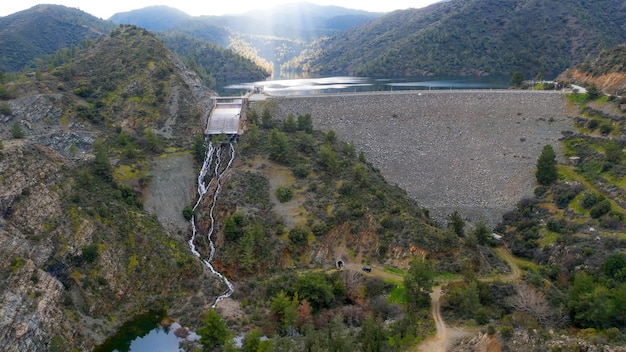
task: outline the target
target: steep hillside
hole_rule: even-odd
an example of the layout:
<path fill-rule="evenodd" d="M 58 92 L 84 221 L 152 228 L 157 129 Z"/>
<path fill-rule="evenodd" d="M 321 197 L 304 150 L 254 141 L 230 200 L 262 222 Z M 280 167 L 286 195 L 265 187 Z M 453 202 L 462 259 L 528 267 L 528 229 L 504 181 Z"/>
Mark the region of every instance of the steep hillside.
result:
<path fill-rule="evenodd" d="M 114 28 L 114 24 L 97 18 L 79 10 L 58 5 L 38 5 L 33 8 L 0 18 L 0 71 L 21 71 L 25 66 L 33 64 L 35 58 L 53 54 L 61 48 L 80 45 L 85 39 L 96 39 L 104 36 Z"/>
<path fill-rule="evenodd" d="M 162 214 L 144 211 L 142 194 L 150 192 L 150 178 L 161 179 L 153 164 L 172 155 L 189 157 L 185 150 L 191 136 L 202 131 L 206 110 L 212 95 L 193 72 L 186 69 L 153 35 L 135 27 L 123 27 L 116 30 L 70 63 L 35 78 L 21 77 L 18 81 L 6 82 L 2 86 L 12 94 L 2 97 L 0 165 L 0 310 L 4 318 L 0 323 L 0 349 L 4 351 L 35 351 L 90 350 L 132 316 L 150 309 L 171 308 L 181 320 L 194 321 L 198 319 L 197 309 L 203 310 L 222 288 L 210 276 L 203 276 L 204 267 L 192 256 L 185 243 L 187 226 L 164 229 Z M 178 192 L 168 202 L 180 217 L 189 192 Z M 195 171 L 189 162 L 187 173 L 194 175 Z"/>
<path fill-rule="evenodd" d="M 170 32 L 160 32 L 156 34 L 170 50 L 178 54 L 190 68 L 194 69 L 203 79 L 206 86 L 221 93 L 221 89 L 229 84 L 245 82 L 262 81 L 271 75 L 272 71 L 271 64 L 258 59 L 256 55 L 246 55 L 245 50 L 237 50 L 238 54 L 233 50 L 224 48 L 206 41 L 185 34 Z"/>
<path fill-rule="evenodd" d="M 610 49 L 601 51 L 599 55 L 591 60 L 587 60 L 573 68 L 569 69 L 558 77 L 560 79 L 581 85 L 595 84 L 605 94 L 622 96 L 626 94 L 626 44 L 622 44 Z"/>
<path fill-rule="evenodd" d="M 509 75 L 518 70 L 532 77 L 541 72 L 545 75 L 554 75 L 596 53 L 601 49 L 613 46 L 626 40 L 624 3 L 618 0 L 604 0 L 591 3 L 577 0 L 565 2 L 554 0 L 545 1 L 523 0 L 510 1 L 498 0 L 454 0 L 438 3 L 422 9 L 397 11 L 319 43 L 290 67 L 299 67 L 308 72 L 326 74 L 347 74 L 379 76 L 443 75 L 483 75 L 502 74 Z"/>

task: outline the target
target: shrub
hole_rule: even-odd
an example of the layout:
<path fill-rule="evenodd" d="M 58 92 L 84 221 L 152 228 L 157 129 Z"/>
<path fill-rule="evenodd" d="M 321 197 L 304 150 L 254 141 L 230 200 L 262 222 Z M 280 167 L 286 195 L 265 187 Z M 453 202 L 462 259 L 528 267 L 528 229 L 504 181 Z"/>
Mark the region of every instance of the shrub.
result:
<path fill-rule="evenodd" d="M 583 196 L 580 201 L 580 205 L 585 209 L 589 209 L 593 207 L 599 200 L 601 200 L 599 196 L 592 192 L 586 192 Z"/>
<path fill-rule="evenodd" d="M 502 326 L 500 329 L 500 333 L 504 339 L 508 340 L 509 339 L 513 336 L 513 328 L 510 326 Z"/>
<path fill-rule="evenodd" d="M 288 185 L 284 186 L 280 186 L 276 191 L 276 196 L 279 201 L 279 202 L 284 203 L 290 201 L 293 197 L 293 190 L 292 186 Z"/>
<path fill-rule="evenodd" d="M 566 229 L 567 224 L 565 220 L 563 219 L 554 219 L 550 218 L 547 222 L 546 226 L 548 230 L 554 232 L 559 233 L 563 233 L 564 229 Z"/>
<path fill-rule="evenodd" d="M 82 256 L 86 263 L 93 263 L 97 258 L 99 254 L 99 249 L 97 244 L 91 244 L 93 245 L 89 245 L 82 248 Z"/>
<path fill-rule="evenodd" d="M 204 140 L 204 136 L 201 134 L 196 134 L 196 135 L 193 140 L 193 148 L 192 146 L 193 153 L 193 157 L 197 162 L 202 163 L 206 154 L 206 145 Z"/>
<path fill-rule="evenodd" d="M 7 115 L 7 116 L 12 114 L 12 110 L 8 103 L 2 102 L 4 103 L 0 103 L 0 114 Z"/>
<path fill-rule="evenodd" d="M 591 217 L 596 219 L 610 212 L 611 210 L 611 205 L 609 201 L 605 199 L 599 202 L 591 208 L 590 213 Z"/>
<path fill-rule="evenodd" d="M 601 95 L 602 97 L 602 93 L 600 90 L 595 84 L 591 84 L 587 89 L 587 96 L 589 100 L 593 100 L 598 99 Z"/>
<path fill-rule="evenodd" d="M 291 242 L 298 246 L 302 246 L 307 244 L 308 240 L 308 233 L 305 228 L 300 227 L 296 227 L 289 231 L 289 235 L 288 236 Z"/>
<path fill-rule="evenodd" d="M 622 147 L 618 143 L 614 141 L 609 141 L 605 146 L 605 157 L 608 162 L 613 163 L 620 163 L 622 159 L 623 155 Z"/>
<path fill-rule="evenodd" d="M 307 177 L 309 173 L 309 169 L 308 165 L 304 164 L 299 164 L 292 168 L 293 175 L 297 177 L 298 178 L 303 179 Z"/>
<path fill-rule="evenodd" d="M 185 206 L 183 209 L 183 217 L 188 221 L 190 221 L 192 218 L 194 214 L 194 211 L 192 207 L 190 206 Z"/>
<path fill-rule="evenodd" d="M 558 185 L 553 189 L 554 197 L 554 202 L 558 207 L 562 209 L 567 207 L 572 200 L 584 189 L 580 184 L 569 185 L 564 183 Z"/>
<path fill-rule="evenodd" d="M 600 125 L 600 129 L 599 129 L 601 134 L 606 135 L 613 131 L 613 127 L 611 124 L 607 123 L 604 123 Z"/>
<path fill-rule="evenodd" d="M 25 135 L 23 130 L 20 126 L 19 123 L 16 122 L 12 125 L 11 130 L 12 137 L 18 139 L 24 138 L 24 134 Z"/>
<path fill-rule="evenodd" d="M 545 186 L 539 186 L 535 188 L 534 193 L 536 197 L 540 198 L 544 196 L 547 192 L 549 188 Z"/>
<path fill-rule="evenodd" d="M 596 129 L 600 124 L 600 121 L 597 119 L 590 119 L 587 124 L 587 128 L 592 131 Z"/>

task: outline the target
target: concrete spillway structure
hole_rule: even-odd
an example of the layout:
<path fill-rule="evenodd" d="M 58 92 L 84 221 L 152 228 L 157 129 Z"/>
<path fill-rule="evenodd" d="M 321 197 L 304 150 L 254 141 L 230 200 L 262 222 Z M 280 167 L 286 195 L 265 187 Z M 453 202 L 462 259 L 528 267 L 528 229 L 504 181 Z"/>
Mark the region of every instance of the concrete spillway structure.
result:
<path fill-rule="evenodd" d="M 213 107 L 208 120 L 205 135 L 224 134 L 232 135 L 235 134 L 240 134 L 240 123 L 242 116 L 242 108 L 246 100 L 246 97 L 213 97 Z"/>

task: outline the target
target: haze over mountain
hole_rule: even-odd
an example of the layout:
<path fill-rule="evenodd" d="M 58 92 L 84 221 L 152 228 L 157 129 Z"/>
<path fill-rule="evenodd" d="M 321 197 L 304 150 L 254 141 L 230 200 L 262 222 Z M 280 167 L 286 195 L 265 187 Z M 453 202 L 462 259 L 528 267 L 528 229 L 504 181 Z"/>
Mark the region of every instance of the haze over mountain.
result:
<path fill-rule="evenodd" d="M 280 65 L 296 56 L 304 49 L 306 44 L 323 36 L 333 35 L 383 15 L 382 13 L 373 13 L 334 6 L 321 6 L 309 3 L 295 3 L 277 6 L 264 11 L 251 11 L 240 15 L 218 16 L 189 16 L 176 9 L 162 6 L 144 8 L 114 15 L 109 19 L 115 23 L 134 24 L 150 30 L 180 32 L 230 48 L 251 59 L 257 57 L 269 62 L 278 70 Z"/>

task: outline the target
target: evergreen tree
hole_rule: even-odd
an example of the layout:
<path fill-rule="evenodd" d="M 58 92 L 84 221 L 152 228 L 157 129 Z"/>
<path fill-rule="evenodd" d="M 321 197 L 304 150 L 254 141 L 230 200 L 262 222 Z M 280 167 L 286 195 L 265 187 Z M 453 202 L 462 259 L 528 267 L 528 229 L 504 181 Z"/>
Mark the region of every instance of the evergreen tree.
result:
<path fill-rule="evenodd" d="M 270 132 L 269 143 L 270 147 L 269 154 L 270 159 L 283 164 L 289 164 L 292 160 L 292 156 L 293 154 L 291 145 L 285 133 L 274 129 Z"/>
<path fill-rule="evenodd" d="M 556 181 L 558 176 L 557 169 L 556 155 L 554 150 L 551 145 L 545 145 L 538 159 L 537 164 L 536 178 L 538 183 L 542 185 L 548 185 Z"/>
<path fill-rule="evenodd" d="M 301 131 L 305 131 L 307 133 L 312 133 L 313 129 L 311 115 L 307 113 L 308 114 L 302 115 L 298 115 L 297 120 L 297 129 Z"/>
<path fill-rule="evenodd" d="M 100 142 L 96 142 L 94 146 L 95 157 L 92 168 L 92 173 L 96 176 L 100 177 L 106 181 L 112 181 L 113 168 L 110 162 L 105 146 Z"/>
<path fill-rule="evenodd" d="M 407 305 L 407 310 L 410 314 L 424 308 L 429 308 L 431 303 L 430 294 L 432 291 L 434 273 L 427 261 L 419 261 L 415 260 L 411 262 L 410 267 L 407 273 L 404 277 L 405 295 L 405 301 Z"/>
<path fill-rule="evenodd" d="M 206 317 L 204 321 L 204 325 L 197 330 L 197 332 L 200 336 L 200 342 L 203 347 L 203 351 L 211 351 L 224 345 L 229 338 L 231 334 L 218 312 L 214 309 L 209 309 L 207 312 Z"/>
<path fill-rule="evenodd" d="M 284 132 L 295 132 L 297 128 L 295 117 L 291 112 L 286 119 L 287 120 L 283 121 L 282 128 Z"/>
<path fill-rule="evenodd" d="M 514 73 L 512 77 L 512 82 L 515 86 L 519 86 L 523 83 L 524 79 L 524 76 L 522 72 L 517 71 L 517 72 Z"/>
<path fill-rule="evenodd" d="M 271 114 L 269 110 L 270 109 L 265 108 L 262 114 L 261 118 L 262 126 L 265 128 L 269 128 L 273 127 L 272 118 Z"/>
<path fill-rule="evenodd" d="M 202 163 L 204 160 L 206 153 L 206 147 L 204 138 L 202 134 L 198 134 L 194 137 L 193 146 L 193 152 L 194 158 L 197 162 Z"/>
<path fill-rule="evenodd" d="M 455 210 L 449 217 L 448 228 L 452 229 L 455 234 L 460 237 L 462 237 L 466 234 L 464 229 L 465 223 L 458 211 Z"/>
<path fill-rule="evenodd" d="M 592 83 L 587 89 L 587 95 L 589 100 L 594 100 L 599 98 L 602 94 L 601 90 L 594 84 Z"/>
<path fill-rule="evenodd" d="M 381 316 L 374 317 L 370 315 L 366 318 L 361 327 L 361 333 L 360 340 L 362 344 L 362 350 L 366 352 L 380 352 L 389 350 L 385 329 Z"/>

